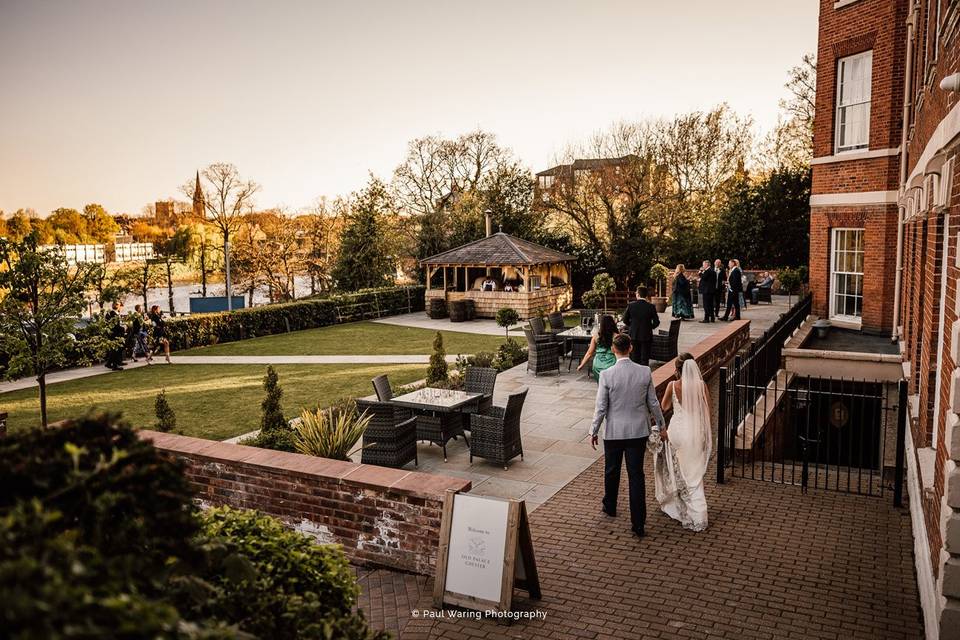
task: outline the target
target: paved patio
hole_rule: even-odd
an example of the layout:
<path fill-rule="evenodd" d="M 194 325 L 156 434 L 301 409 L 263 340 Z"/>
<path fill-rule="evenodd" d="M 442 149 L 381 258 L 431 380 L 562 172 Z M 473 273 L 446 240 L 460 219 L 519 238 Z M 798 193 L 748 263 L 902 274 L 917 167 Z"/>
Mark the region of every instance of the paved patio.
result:
<path fill-rule="evenodd" d="M 568 373 L 566 361 L 561 361 L 561 375 L 546 374 L 536 377 L 526 373 L 526 364 L 501 373 L 497 378 L 494 403 L 501 406 L 506 405 L 508 395 L 529 388 L 522 415 L 521 425 L 524 459 L 511 460 L 507 469 L 479 458 L 470 463 L 468 446 L 460 439 L 447 444 L 448 460 L 444 462 L 441 448 L 423 443 L 418 444 L 419 470 L 470 479 L 472 483 L 471 493 L 524 499 L 529 510 L 534 510 L 600 458 L 601 450 L 594 451 L 589 444 L 588 430 L 592 420 L 596 394 L 596 382 L 577 372 L 575 363 Z M 749 308 L 743 317 L 751 321 L 751 335 L 759 335 L 788 309 L 786 296 L 774 296 L 775 304 Z M 450 329 L 473 325 L 482 326 L 490 324 L 501 334 L 501 329 L 490 321 L 479 321 L 452 324 L 445 320 L 432 320 L 419 313 L 380 320 L 406 326 L 423 326 L 430 323 L 430 328 Z M 696 321 L 683 322 L 678 343 L 680 350 L 688 349 L 716 331 L 728 326 L 724 323 L 702 324 Z M 665 327 L 670 321 L 669 314 L 662 314 L 661 322 Z M 417 469 L 411 462 L 404 469 Z"/>

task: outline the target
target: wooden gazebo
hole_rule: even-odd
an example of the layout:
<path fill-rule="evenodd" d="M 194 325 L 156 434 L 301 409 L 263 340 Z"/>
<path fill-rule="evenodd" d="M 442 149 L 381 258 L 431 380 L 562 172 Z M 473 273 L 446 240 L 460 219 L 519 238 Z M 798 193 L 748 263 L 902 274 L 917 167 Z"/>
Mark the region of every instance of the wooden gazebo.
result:
<path fill-rule="evenodd" d="M 569 308 L 572 302 L 571 267 L 576 257 L 500 232 L 425 259 L 420 263 L 426 270 L 427 289 L 425 293 L 428 309 L 432 298 L 444 298 L 448 303 L 465 299 L 473 300 L 477 317 L 494 318 L 499 308 L 510 307 L 515 309 L 522 319 Z"/>

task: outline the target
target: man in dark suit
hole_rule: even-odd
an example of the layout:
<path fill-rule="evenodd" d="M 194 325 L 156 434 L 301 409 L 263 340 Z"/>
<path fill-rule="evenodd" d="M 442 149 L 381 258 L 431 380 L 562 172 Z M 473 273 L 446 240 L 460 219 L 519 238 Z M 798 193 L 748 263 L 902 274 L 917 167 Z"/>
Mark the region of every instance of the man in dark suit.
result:
<path fill-rule="evenodd" d="M 647 287 L 640 286 L 636 291 L 636 300 L 628 305 L 623 317 L 623 321 L 626 326 L 634 348 L 630 353 L 630 359 L 637 364 L 648 366 L 651 352 L 653 331 L 659 324 L 659 317 L 655 306 L 647 300 L 649 293 Z"/>
<path fill-rule="evenodd" d="M 704 312 L 704 319 L 700 322 L 707 323 L 714 322 L 716 315 L 714 298 L 717 287 L 717 275 L 715 271 L 711 266 L 709 260 L 704 260 L 699 275 L 698 289 L 700 296 L 700 302 Z"/>
<path fill-rule="evenodd" d="M 719 317 L 720 310 L 724 303 L 725 298 L 727 277 L 725 269 L 721 260 L 717 258 L 714 262 L 714 271 L 716 275 L 716 287 L 714 297 L 714 318 Z"/>
<path fill-rule="evenodd" d="M 731 310 L 734 310 L 734 320 L 741 320 L 740 298 L 743 291 L 743 277 L 739 265 L 739 261 L 735 259 L 731 259 L 729 263 L 729 273 L 727 281 L 727 302 L 725 314 L 722 320 L 728 322 Z"/>

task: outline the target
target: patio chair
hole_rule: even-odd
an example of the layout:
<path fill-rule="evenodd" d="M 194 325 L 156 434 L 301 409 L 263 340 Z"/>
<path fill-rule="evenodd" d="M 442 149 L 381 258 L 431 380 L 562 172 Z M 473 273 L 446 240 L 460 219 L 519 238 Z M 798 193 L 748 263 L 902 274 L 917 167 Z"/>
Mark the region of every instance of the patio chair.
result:
<path fill-rule="evenodd" d="M 678 338 L 682 321 L 679 319 L 673 319 L 670 324 L 669 331 L 660 330 L 653 337 L 650 358 L 660 362 L 667 362 L 678 356 Z"/>
<path fill-rule="evenodd" d="M 583 325 L 585 321 L 592 324 L 595 320 L 597 314 L 601 313 L 601 310 L 597 309 L 580 309 L 579 312 L 581 320 L 581 325 Z"/>
<path fill-rule="evenodd" d="M 530 372 L 532 368 L 535 375 L 545 372 L 556 370 L 558 375 L 560 374 L 560 360 L 559 356 L 560 348 L 558 344 L 554 342 L 538 341 L 531 329 L 524 328 L 524 332 L 528 343 L 528 352 L 527 371 Z"/>
<path fill-rule="evenodd" d="M 478 399 L 477 408 L 477 412 L 483 412 L 491 407 L 497 374 L 496 369 L 488 367 L 479 367 L 471 366 L 466 369 L 464 385 L 464 390 L 469 393 L 480 393 L 484 395 Z"/>
<path fill-rule="evenodd" d="M 757 287 L 757 298 L 758 302 L 764 302 L 772 304 L 772 286 L 763 286 L 761 287 Z"/>
<path fill-rule="evenodd" d="M 566 330 L 566 326 L 562 312 L 555 312 L 548 315 L 548 321 L 552 332 L 556 334 Z"/>
<path fill-rule="evenodd" d="M 523 461 L 523 454 L 520 427 L 520 421 L 523 406 L 528 390 L 510 395 L 506 407 L 492 406 L 485 414 L 471 414 L 471 427 L 472 441 L 470 449 L 470 462 L 474 456 L 487 459 L 507 468 L 507 462 L 519 455 Z"/>
<path fill-rule="evenodd" d="M 357 413 L 366 413 L 371 419 L 363 435 L 363 448 L 361 454 L 361 463 L 390 467 L 399 468 L 411 461 L 418 465 L 416 438 L 416 418 L 410 416 L 410 412 L 403 410 L 388 402 L 357 400 Z"/>
<path fill-rule="evenodd" d="M 449 440 L 454 439 L 458 436 L 463 436 L 468 448 L 470 444 L 463 429 L 464 419 L 462 413 L 452 413 L 442 412 L 434 415 L 423 414 L 416 416 L 416 440 L 421 441 L 428 441 L 441 447 L 443 451 L 444 462 L 448 461 L 447 456 L 446 444 Z"/>
<path fill-rule="evenodd" d="M 392 390 L 387 375 L 380 375 L 372 379 L 372 383 L 378 400 L 382 402 L 387 402 L 393 398 Z"/>
<path fill-rule="evenodd" d="M 529 320 L 529 324 L 537 342 L 546 342 L 557 343 L 558 339 L 554 334 L 547 331 L 546 325 L 541 317 L 531 317 Z"/>
<path fill-rule="evenodd" d="M 590 343 L 579 340 L 575 341 L 572 341 L 570 355 L 568 362 L 568 371 L 570 371 L 574 363 L 579 364 L 580 362 L 587 353 L 589 349 Z M 587 367 L 588 373 L 592 368 L 592 364 L 589 362 Z"/>

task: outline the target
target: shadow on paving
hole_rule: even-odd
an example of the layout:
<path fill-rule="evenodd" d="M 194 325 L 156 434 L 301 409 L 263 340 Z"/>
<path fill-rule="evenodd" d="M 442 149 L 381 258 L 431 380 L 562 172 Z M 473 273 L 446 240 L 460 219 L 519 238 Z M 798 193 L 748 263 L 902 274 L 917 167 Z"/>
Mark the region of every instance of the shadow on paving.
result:
<path fill-rule="evenodd" d="M 515 591 L 515 609 L 540 609 L 546 613 L 545 620 L 519 621 L 508 627 L 491 620 L 412 618 L 403 629 L 403 640 L 479 638 L 831 638 L 921 638 L 923 633 L 913 562 L 909 511 L 893 509 L 891 495 L 875 499 L 819 490 L 803 495 L 798 487 L 734 478 L 724 485 L 715 485 L 715 470 L 708 471 L 706 487 L 711 526 L 704 533 L 689 533 L 655 508 L 649 455 L 647 459 L 647 536 L 641 540 L 630 535 L 625 472 L 617 519 L 608 519 L 600 513 L 603 462 L 601 458 L 531 515 L 536 554 L 543 590 L 542 602 L 529 601 L 523 592 Z M 430 609 L 431 578 L 424 586 L 418 609 Z"/>

